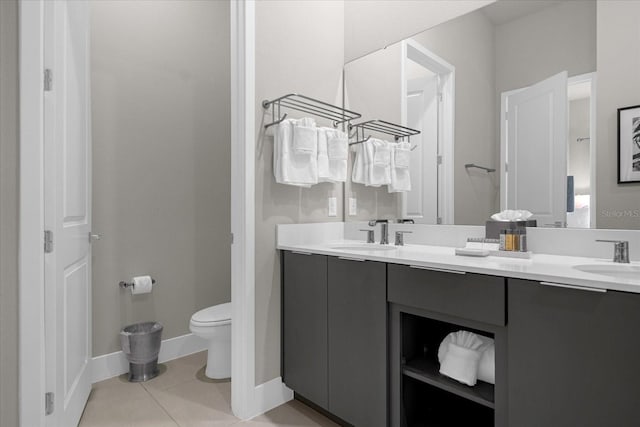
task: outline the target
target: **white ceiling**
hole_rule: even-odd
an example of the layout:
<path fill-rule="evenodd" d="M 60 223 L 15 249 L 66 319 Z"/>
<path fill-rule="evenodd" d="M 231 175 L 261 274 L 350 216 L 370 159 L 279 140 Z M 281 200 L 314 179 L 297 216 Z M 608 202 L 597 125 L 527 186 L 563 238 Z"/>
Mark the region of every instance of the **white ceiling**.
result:
<path fill-rule="evenodd" d="M 546 8 L 560 4 L 564 0 L 499 0 L 494 3 L 481 9 L 487 18 L 495 25 L 500 25 L 533 13 L 535 13 Z"/>

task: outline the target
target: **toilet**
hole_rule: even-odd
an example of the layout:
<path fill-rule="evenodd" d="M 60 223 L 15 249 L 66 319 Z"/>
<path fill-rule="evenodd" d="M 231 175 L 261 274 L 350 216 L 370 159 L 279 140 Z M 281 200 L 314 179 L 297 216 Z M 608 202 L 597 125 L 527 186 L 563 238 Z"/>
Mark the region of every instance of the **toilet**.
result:
<path fill-rule="evenodd" d="M 205 374 L 208 378 L 215 379 L 231 378 L 231 303 L 225 303 L 203 309 L 192 315 L 190 322 L 190 330 L 193 334 L 202 338 L 208 341 L 208 349 L 207 364 Z"/>

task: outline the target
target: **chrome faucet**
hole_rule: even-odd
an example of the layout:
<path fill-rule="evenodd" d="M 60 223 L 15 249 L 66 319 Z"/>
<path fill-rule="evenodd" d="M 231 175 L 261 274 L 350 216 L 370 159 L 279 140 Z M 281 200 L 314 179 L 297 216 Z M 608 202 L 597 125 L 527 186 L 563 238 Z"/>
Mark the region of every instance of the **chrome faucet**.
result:
<path fill-rule="evenodd" d="M 379 222 L 381 225 L 381 233 L 380 244 L 387 244 L 389 243 L 388 238 L 388 220 L 384 219 L 386 220 L 373 220 L 369 221 L 368 225 L 372 227 L 375 227 Z"/>
<path fill-rule="evenodd" d="M 613 262 L 618 263 L 629 263 L 629 245 L 628 241 L 610 240 L 604 240 L 598 239 L 597 242 L 605 242 L 614 243 L 614 253 Z"/>

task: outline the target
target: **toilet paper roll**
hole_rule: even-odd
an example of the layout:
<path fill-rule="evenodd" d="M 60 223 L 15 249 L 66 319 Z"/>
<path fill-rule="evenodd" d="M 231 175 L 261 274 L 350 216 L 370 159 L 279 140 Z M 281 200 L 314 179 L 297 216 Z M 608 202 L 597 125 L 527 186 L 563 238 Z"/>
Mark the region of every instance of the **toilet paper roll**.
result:
<path fill-rule="evenodd" d="M 147 275 L 148 276 L 138 276 L 133 278 L 132 283 L 133 281 L 133 286 L 131 286 L 131 291 L 132 295 L 144 294 L 149 293 L 152 291 L 153 282 L 151 277 Z"/>

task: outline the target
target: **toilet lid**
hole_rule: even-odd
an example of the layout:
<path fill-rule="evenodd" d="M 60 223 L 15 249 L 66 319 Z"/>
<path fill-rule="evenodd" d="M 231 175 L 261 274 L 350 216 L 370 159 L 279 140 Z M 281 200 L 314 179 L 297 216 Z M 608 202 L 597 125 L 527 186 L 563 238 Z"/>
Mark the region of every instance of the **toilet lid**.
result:
<path fill-rule="evenodd" d="M 206 308 L 199 311 L 195 313 L 192 317 L 192 322 L 204 324 L 211 323 L 226 322 L 230 322 L 231 318 L 231 303 L 225 303 Z"/>

